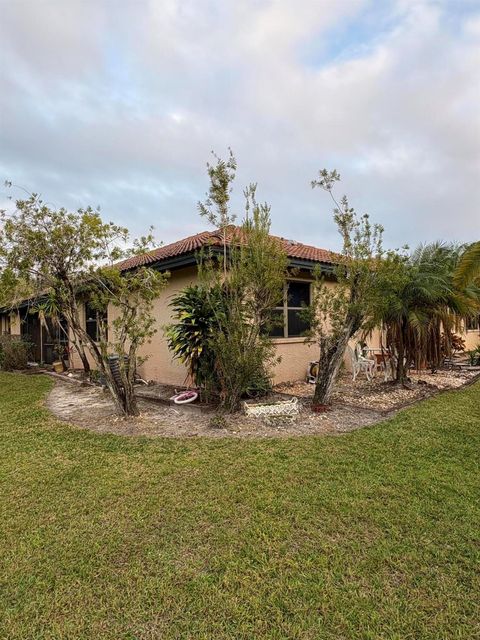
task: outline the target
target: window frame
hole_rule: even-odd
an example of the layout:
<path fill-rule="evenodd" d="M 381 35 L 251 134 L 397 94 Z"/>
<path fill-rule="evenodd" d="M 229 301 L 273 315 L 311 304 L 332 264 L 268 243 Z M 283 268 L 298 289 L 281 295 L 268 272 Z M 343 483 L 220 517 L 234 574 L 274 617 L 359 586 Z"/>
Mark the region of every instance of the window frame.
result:
<path fill-rule="evenodd" d="M 100 312 L 90 306 L 89 302 L 84 302 L 85 324 L 85 331 L 94 342 L 97 343 L 99 342 L 99 318 Z M 108 306 L 104 312 L 103 316 L 105 320 L 107 327 L 106 334 L 107 332 L 107 341 L 108 339 Z M 89 323 L 90 325 L 94 324 L 95 328 L 95 337 L 90 333 L 89 328 Z M 89 309 L 92 313 L 88 313 Z M 89 316 L 92 318 L 89 321 Z"/>
<path fill-rule="evenodd" d="M 8 313 L 6 314 L 2 314 L 1 318 L 0 319 L 0 335 L 11 335 L 11 315 L 12 314 Z"/>
<path fill-rule="evenodd" d="M 480 332 L 480 314 L 476 315 L 478 316 L 470 317 L 466 318 L 465 323 L 465 328 L 466 332 Z M 469 326 L 470 322 L 475 324 L 475 326 Z"/>
<path fill-rule="evenodd" d="M 284 282 L 283 293 L 283 305 L 274 307 L 272 311 L 276 312 L 280 311 L 283 315 L 283 335 L 271 335 L 270 337 L 274 340 L 280 340 L 293 339 L 291 340 L 306 339 L 302 334 L 291 335 L 289 333 L 288 318 L 288 311 L 300 311 L 306 307 L 290 306 L 288 298 L 289 283 L 294 282 L 308 285 L 309 299 L 309 304 L 311 304 L 312 294 L 312 281 L 300 278 L 289 278 Z"/>

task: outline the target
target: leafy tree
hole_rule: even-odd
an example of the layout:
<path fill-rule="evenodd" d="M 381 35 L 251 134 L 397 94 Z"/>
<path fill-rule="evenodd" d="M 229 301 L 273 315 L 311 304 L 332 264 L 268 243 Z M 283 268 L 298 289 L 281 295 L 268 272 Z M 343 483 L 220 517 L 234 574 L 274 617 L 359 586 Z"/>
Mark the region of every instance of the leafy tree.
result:
<path fill-rule="evenodd" d="M 134 242 L 132 249 L 124 249 L 129 237 L 128 230 L 112 223 L 104 223 L 98 211 L 89 208 L 71 212 L 63 208 L 56 210 L 50 208 L 35 194 L 25 200 L 17 200 L 15 213 L 9 215 L 3 211 L 0 216 L 0 257 L 4 285 L 8 288 L 11 303 L 23 297 L 33 297 L 48 292 L 51 303 L 66 320 L 76 348 L 87 373 L 90 368 L 86 348 L 90 352 L 98 369 L 102 373 L 119 413 L 135 416 L 138 412 L 133 389 L 135 368 L 138 362 L 138 348 L 149 340 L 155 331 L 152 309 L 153 301 L 165 283 L 165 276 L 151 269 L 142 268 L 122 273 L 114 262 L 135 252 L 144 252 L 152 239 L 151 234 Z M 96 310 L 100 330 L 97 341 L 87 333 L 80 318 L 80 302 L 88 299 Z M 112 304 L 116 314 L 111 324 L 113 336 L 108 337 L 102 311 Z M 112 353 L 119 357 L 119 376 L 115 376 L 111 364 Z"/>
<path fill-rule="evenodd" d="M 369 314 L 373 287 L 375 286 L 375 270 L 385 253 L 382 247 L 383 228 L 379 225 L 371 223 L 368 215 L 358 216 L 345 195 L 338 203 L 333 194 L 333 188 L 336 182 L 340 180 L 340 175 L 334 170 L 330 172 L 324 169 L 319 172 L 318 178 L 312 181 L 312 188 L 320 187 L 330 195 L 334 203 L 334 220 L 341 236 L 343 245 L 341 254 L 337 256 L 337 266 L 332 277 L 337 286 L 332 286 L 325 275 L 317 271 L 311 306 L 305 313 L 308 317 L 311 327 L 310 335 L 317 339 L 319 347 L 319 370 L 314 393 L 314 405 L 327 405 L 340 369 L 349 340 L 360 330 Z"/>
<path fill-rule="evenodd" d="M 231 149 L 229 149 L 229 156 L 227 160 L 223 160 L 212 151 L 212 155 L 216 159 L 214 164 L 207 163 L 207 171 L 210 181 L 210 185 L 204 202 L 198 202 L 198 209 L 201 216 L 206 218 L 210 224 L 221 231 L 223 243 L 223 265 L 224 275 L 226 276 L 228 267 L 227 262 L 227 234 L 229 226 L 234 224 L 236 217 L 230 210 L 230 195 L 232 191 L 232 184 L 235 178 L 237 166 L 236 160 Z M 254 188 L 252 184 L 250 188 Z"/>
<path fill-rule="evenodd" d="M 454 273 L 454 279 L 456 286 L 461 287 L 467 286 L 475 281 L 480 280 L 480 241 L 477 241 L 468 246 L 460 257 Z"/>
<path fill-rule="evenodd" d="M 167 330 L 170 347 L 175 354 L 186 362 L 197 384 L 202 385 L 208 394 L 218 396 L 222 407 L 231 412 L 238 408 L 241 397 L 271 384 L 271 370 L 276 360 L 274 347 L 267 328 L 271 325 L 271 311 L 282 298 L 288 262 L 285 252 L 277 240 L 270 236 L 270 206 L 256 202 L 256 185 L 250 185 L 244 192 L 246 200 L 244 222 L 239 228 L 230 224 L 234 218 L 229 209 L 230 194 L 235 176 L 236 161 L 231 151 L 227 163 L 218 157 L 215 165 L 207 165 L 211 184 L 206 202 L 199 204 L 200 214 L 208 216 L 209 221 L 222 232 L 223 255 L 220 259 L 210 250 L 200 256 L 200 284 L 198 288 L 185 290 L 173 301 L 178 322 Z M 200 292 L 203 300 L 197 299 Z"/>
<path fill-rule="evenodd" d="M 461 288 L 456 285 L 454 276 L 459 258 L 460 250 L 457 246 L 433 243 L 420 246 L 409 255 L 405 255 L 393 265 L 391 261 L 384 261 L 377 271 L 377 281 L 372 302 L 372 313 L 368 326 L 381 326 L 385 332 L 387 350 L 393 355 L 395 366 L 395 381 L 405 385 L 410 365 L 419 368 L 427 366 L 434 371 L 441 365 L 445 356 L 450 356 L 455 342 L 455 331 L 460 330 L 462 318 L 477 309 L 479 302 L 478 291 L 473 288 Z"/>

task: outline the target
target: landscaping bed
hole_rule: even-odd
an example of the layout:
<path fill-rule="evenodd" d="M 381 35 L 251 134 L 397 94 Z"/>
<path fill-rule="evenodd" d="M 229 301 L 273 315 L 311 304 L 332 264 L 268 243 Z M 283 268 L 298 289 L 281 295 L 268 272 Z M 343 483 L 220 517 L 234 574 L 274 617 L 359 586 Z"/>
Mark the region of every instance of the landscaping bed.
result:
<path fill-rule="evenodd" d="M 373 424 L 404 406 L 421 400 L 449 388 L 457 388 L 469 382 L 478 374 L 472 372 L 442 371 L 435 374 L 425 373 L 411 376 L 411 389 L 397 388 L 379 378 L 369 381 L 363 378 L 352 381 L 351 375 L 346 373 L 341 376 L 335 389 L 330 410 L 320 414 L 311 412 L 311 400 L 314 390 L 313 385 L 302 382 L 278 385 L 266 400 L 270 402 L 288 399 L 294 396 L 299 398 L 299 414 L 292 418 L 272 421 L 239 413 L 219 417 L 213 407 L 195 403 L 183 406 L 173 406 L 167 401 L 174 388 L 167 385 L 138 386 L 140 416 L 136 418 L 122 418 L 115 414 L 113 404 L 108 394 L 98 387 L 74 385 L 58 380 L 47 401 L 47 406 L 58 418 L 81 427 L 101 433 L 173 437 L 280 437 L 313 434 L 340 434 Z"/>
<path fill-rule="evenodd" d="M 459 388 L 479 376 L 479 371 L 468 371 L 442 370 L 432 374 L 430 371 L 410 372 L 409 388 L 400 387 L 388 382 L 384 382 L 383 376 L 378 376 L 369 382 L 363 375 L 353 381 L 350 373 L 344 372 L 340 375 L 333 393 L 333 406 L 338 403 L 383 412 L 395 411 L 403 406 L 430 396 L 442 390 Z M 280 393 L 307 399 L 313 398 L 314 390 L 314 385 L 300 381 L 300 382 L 280 384 L 274 388 Z"/>
<path fill-rule="evenodd" d="M 243 412 L 225 416 L 219 421 L 215 419 L 216 411 L 195 411 L 195 405 L 176 407 L 140 398 L 139 403 L 141 415 L 135 418 L 122 418 L 115 414 L 113 404 L 108 394 L 97 387 L 71 385 L 62 381 L 58 381 L 46 400 L 48 407 L 56 417 L 69 423 L 101 433 L 113 433 L 127 436 L 136 435 L 172 437 L 187 437 L 204 436 L 216 438 L 223 437 L 276 437 L 313 434 L 334 434 L 352 430 L 375 422 L 381 419 L 382 413 L 366 410 L 361 410 L 335 403 L 332 410 L 323 414 L 313 414 L 309 406 L 310 402 L 301 401 L 300 412 L 293 422 L 288 421 L 271 424 L 264 420 L 244 415 Z M 272 394 L 271 399 L 281 398 L 281 394 Z"/>

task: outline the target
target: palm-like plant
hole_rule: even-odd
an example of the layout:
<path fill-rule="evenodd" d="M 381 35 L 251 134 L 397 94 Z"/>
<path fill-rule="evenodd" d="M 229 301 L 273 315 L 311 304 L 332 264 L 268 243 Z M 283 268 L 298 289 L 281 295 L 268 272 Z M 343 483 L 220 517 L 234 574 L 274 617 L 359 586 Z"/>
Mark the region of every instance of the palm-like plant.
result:
<path fill-rule="evenodd" d="M 208 290 L 200 285 L 192 285 L 184 289 L 178 294 L 172 298 L 170 307 L 173 307 L 175 323 L 165 327 L 165 333 L 168 345 L 174 356 L 187 367 L 187 378 L 198 387 L 206 387 L 214 375 L 214 356 L 210 346 L 213 334 L 218 328 L 218 314 L 222 313 L 223 302 L 222 291 L 218 288 L 213 288 Z"/>
<path fill-rule="evenodd" d="M 465 287 L 474 282 L 480 279 L 480 241 L 477 241 L 466 248 L 464 252 L 461 256 L 456 267 L 454 275 L 454 280 L 457 287 Z"/>
<path fill-rule="evenodd" d="M 420 246 L 409 256 L 400 261 L 397 257 L 392 270 L 391 264 L 380 270 L 379 302 L 374 306 L 373 323 L 381 324 L 385 331 L 386 347 L 396 360 L 396 369 L 395 378 L 398 383 L 404 383 L 407 375 L 408 367 L 413 365 L 417 368 L 427 366 L 434 370 L 441 364 L 445 355 L 450 355 L 453 334 L 460 329 L 462 318 L 478 309 L 480 300 L 478 291 L 475 287 L 463 288 L 456 285 L 454 275 L 459 259 L 459 250 L 458 246 L 435 243 Z"/>

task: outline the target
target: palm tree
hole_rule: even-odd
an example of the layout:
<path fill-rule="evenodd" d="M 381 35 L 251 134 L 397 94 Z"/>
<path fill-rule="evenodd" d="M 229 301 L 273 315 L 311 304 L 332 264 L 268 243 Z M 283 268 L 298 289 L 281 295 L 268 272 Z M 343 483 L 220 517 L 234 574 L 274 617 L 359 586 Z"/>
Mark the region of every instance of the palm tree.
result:
<path fill-rule="evenodd" d="M 480 279 L 480 241 L 477 241 L 466 248 L 464 252 L 461 256 L 455 270 L 454 276 L 455 284 L 460 287 L 464 287 L 467 286 L 476 280 Z"/>
<path fill-rule="evenodd" d="M 434 370 L 442 363 L 444 357 L 450 354 L 453 333 L 461 329 L 462 318 L 478 310 L 480 298 L 477 287 L 458 287 L 453 277 L 459 261 L 460 251 L 458 246 L 435 243 L 420 246 L 407 258 L 395 261 L 396 271 L 389 268 L 380 271 L 379 302 L 374 310 L 370 327 L 381 324 L 385 333 L 386 345 L 396 364 L 395 379 L 397 383 L 405 384 L 409 366 L 419 368 L 427 366 Z"/>

